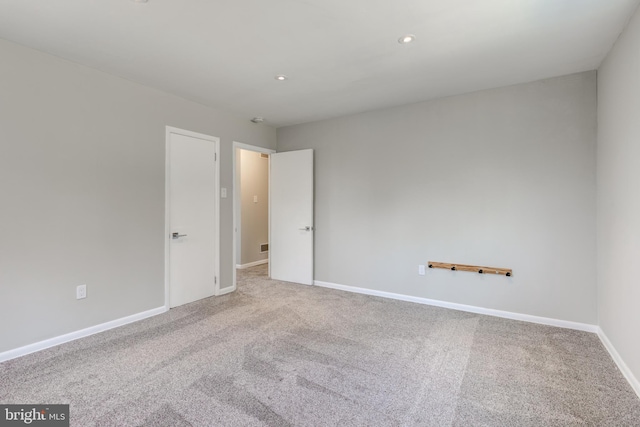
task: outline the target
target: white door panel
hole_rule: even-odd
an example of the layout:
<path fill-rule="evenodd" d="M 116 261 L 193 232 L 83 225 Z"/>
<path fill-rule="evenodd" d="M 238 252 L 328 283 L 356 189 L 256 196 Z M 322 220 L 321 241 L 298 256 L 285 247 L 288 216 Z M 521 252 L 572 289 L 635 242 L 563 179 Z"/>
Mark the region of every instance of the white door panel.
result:
<path fill-rule="evenodd" d="M 313 150 L 303 150 L 271 154 L 270 163 L 270 273 L 272 279 L 299 283 L 309 285 L 313 284 L 313 248 L 314 242 L 313 217 Z"/>
<path fill-rule="evenodd" d="M 169 244 L 169 297 L 170 307 L 174 307 L 214 295 L 216 290 L 217 274 L 217 247 L 216 242 L 217 226 L 217 141 L 211 137 L 207 139 L 172 132 L 168 134 L 169 224 L 170 235 Z"/>

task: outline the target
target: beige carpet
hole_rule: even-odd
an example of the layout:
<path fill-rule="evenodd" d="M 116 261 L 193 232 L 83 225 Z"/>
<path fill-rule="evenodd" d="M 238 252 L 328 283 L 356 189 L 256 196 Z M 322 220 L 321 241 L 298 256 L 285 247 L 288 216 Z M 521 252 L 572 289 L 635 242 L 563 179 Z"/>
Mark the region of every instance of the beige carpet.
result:
<path fill-rule="evenodd" d="M 567 330 L 320 288 L 267 280 L 266 265 L 239 271 L 239 290 L 234 294 L 203 300 L 140 322 L 0 364 L 0 403 L 71 403 L 71 424 L 75 426 L 563 426 L 640 426 L 640 402 L 594 334 Z"/>

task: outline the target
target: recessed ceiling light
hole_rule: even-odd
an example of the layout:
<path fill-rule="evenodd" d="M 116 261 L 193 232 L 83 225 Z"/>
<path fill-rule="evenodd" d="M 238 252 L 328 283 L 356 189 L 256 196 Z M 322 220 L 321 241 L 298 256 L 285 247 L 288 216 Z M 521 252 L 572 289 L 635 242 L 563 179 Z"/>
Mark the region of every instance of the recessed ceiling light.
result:
<path fill-rule="evenodd" d="M 411 34 L 406 34 L 399 38 L 398 41 L 399 43 L 404 44 L 410 43 L 415 40 L 415 35 Z"/>
<path fill-rule="evenodd" d="M 285 75 L 281 74 L 277 75 L 275 77 L 276 80 L 283 81 L 287 80 L 289 78 Z"/>

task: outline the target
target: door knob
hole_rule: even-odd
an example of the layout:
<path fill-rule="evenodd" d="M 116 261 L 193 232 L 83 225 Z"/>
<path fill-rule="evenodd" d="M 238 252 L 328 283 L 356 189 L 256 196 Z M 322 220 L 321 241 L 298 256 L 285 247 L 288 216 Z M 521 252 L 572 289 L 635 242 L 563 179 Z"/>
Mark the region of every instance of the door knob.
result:
<path fill-rule="evenodd" d="M 299 230 L 304 231 L 312 231 L 313 229 L 314 228 L 310 226 L 306 226 L 303 228 L 299 228 Z"/>
<path fill-rule="evenodd" d="M 172 234 L 172 238 L 174 239 L 178 239 L 178 238 L 187 236 L 187 234 L 179 234 L 179 232 L 173 232 Z"/>

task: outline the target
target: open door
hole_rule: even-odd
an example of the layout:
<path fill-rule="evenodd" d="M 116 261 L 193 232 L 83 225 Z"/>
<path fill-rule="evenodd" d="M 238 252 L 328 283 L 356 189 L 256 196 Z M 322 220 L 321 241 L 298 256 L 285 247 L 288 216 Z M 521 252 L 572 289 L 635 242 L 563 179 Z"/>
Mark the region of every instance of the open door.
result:
<path fill-rule="evenodd" d="M 270 275 L 272 279 L 311 285 L 313 284 L 313 256 L 314 236 L 313 213 L 313 149 L 278 153 L 272 154 L 270 158 Z"/>

